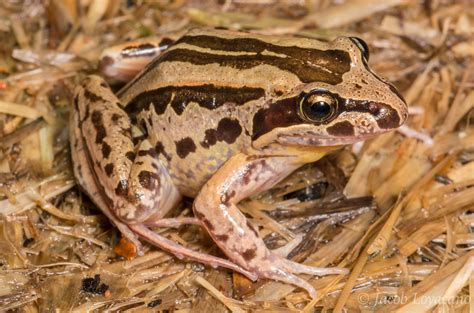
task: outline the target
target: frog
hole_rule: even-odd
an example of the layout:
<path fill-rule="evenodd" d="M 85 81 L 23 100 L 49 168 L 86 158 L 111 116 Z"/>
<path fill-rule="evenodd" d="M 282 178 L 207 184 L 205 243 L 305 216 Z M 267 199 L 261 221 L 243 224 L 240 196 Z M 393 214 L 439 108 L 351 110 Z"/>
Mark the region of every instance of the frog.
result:
<path fill-rule="evenodd" d="M 367 44 L 359 37 L 338 37 L 330 41 L 290 36 L 277 36 L 227 30 L 198 28 L 187 31 L 176 38 L 161 36 L 152 43 L 144 41 L 104 52 L 100 66 L 104 73 L 113 75 L 127 68 L 126 79 L 136 76 L 115 94 L 104 78 L 94 75 L 87 76 L 76 89 L 70 117 L 71 150 L 75 177 L 79 185 L 120 231 L 141 252 L 143 240 L 175 256 L 236 271 L 254 281 L 261 278 L 280 281 L 305 289 L 313 299 L 317 294 L 313 286 L 298 275 L 346 275 L 348 268 L 328 267 L 319 268 L 292 261 L 267 248 L 256 226 L 252 224 L 238 208 L 239 202 L 273 187 L 299 168 L 347 145 L 372 138 L 400 127 L 407 118 L 407 104 L 398 90 L 391 84 L 374 73 L 368 66 L 369 52 Z M 218 257 L 187 248 L 152 230 L 158 227 L 173 227 L 193 223 L 203 228 L 227 258 Z M 167 214 L 181 202 L 183 197 L 193 198 L 193 217 L 167 218 Z"/>

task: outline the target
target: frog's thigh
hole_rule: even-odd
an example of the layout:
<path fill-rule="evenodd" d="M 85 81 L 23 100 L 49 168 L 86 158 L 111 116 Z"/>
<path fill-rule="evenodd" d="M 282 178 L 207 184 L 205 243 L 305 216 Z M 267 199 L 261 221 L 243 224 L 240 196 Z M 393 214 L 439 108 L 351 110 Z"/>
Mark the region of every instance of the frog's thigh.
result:
<path fill-rule="evenodd" d="M 121 220 L 128 224 L 162 217 L 168 210 L 180 200 L 180 194 L 172 183 L 167 171 L 157 157 L 154 149 L 147 140 L 143 140 L 136 151 L 132 139 L 131 126 L 128 114 L 122 109 L 118 100 L 102 79 L 96 76 L 89 76 L 77 93 L 77 109 L 79 113 L 80 125 L 90 160 L 90 164 L 98 182 L 98 186 L 101 190 L 111 209 Z"/>
<path fill-rule="evenodd" d="M 76 164 L 83 164 L 84 169 L 74 168 L 80 183 L 88 192 L 107 216 L 112 218 L 126 235 L 130 233 L 129 229 L 153 244 L 178 256 L 185 257 L 215 266 L 222 266 L 239 272 L 253 280 L 257 279 L 256 275 L 242 268 L 227 260 L 194 251 L 179 245 L 147 228 L 144 224 L 148 223 L 152 225 L 153 220 L 163 215 L 167 208 L 172 206 L 180 199 L 180 195 L 170 180 L 168 173 L 156 156 L 154 150 L 146 139 L 140 143 L 136 152 L 132 141 L 131 126 L 127 114 L 122 110 L 119 102 L 101 78 L 96 76 L 89 76 L 76 93 L 74 112 L 72 118 L 76 123 L 72 127 L 72 147 Z M 193 219 L 181 220 L 168 221 L 167 225 L 179 223 L 195 223 Z M 121 218 L 119 222 L 116 217 Z"/>
<path fill-rule="evenodd" d="M 167 169 L 158 158 L 156 151 L 151 145 L 148 140 L 144 140 L 140 144 L 133 163 L 130 174 L 129 181 L 130 188 L 128 193 L 128 197 L 134 199 L 139 199 L 133 211 L 129 211 L 130 206 L 122 206 L 123 212 L 119 210 L 118 214 L 128 220 L 149 222 L 153 222 L 161 218 L 181 200 L 181 196 L 178 190 L 172 181 Z"/>
<path fill-rule="evenodd" d="M 235 205 L 241 200 L 255 193 L 268 189 L 280 181 L 299 166 L 292 157 L 265 156 L 261 157 L 249 156 L 238 154 L 227 161 L 205 185 L 196 199 L 194 205 L 195 216 L 200 219 L 214 240 L 225 253 L 229 257 L 239 265 L 248 270 L 256 273 L 261 277 L 278 280 L 299 286 L 305 289 L 315 298 L 316 292 L 312 286 L 292 273 L 306 273 L 320 275 L 346 273 L 346 269 L 315 268 L 296 263 L 280 257 L 268 250 L 257 231 Z"/>

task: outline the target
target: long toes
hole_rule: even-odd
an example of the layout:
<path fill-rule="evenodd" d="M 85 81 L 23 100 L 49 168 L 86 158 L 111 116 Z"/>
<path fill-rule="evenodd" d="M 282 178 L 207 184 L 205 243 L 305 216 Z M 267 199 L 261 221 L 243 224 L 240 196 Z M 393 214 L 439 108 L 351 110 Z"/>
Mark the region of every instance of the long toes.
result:
<path fill-rule="evenodd" d="M 279 269 L 273 269 L 270 271 L 259 274 L 266 278 L 280 281 L 286 283 L 294 285 L 306 290 L 313 299 L 317 298 L 317 293 L 314 287 L 310 284 L 304 280 L 286 271 Z"/>
<path fill-rule="evenodd" d="M 284 260 L 285 264 L 289 272 L 295 273 L 315 275 L 321 276 L 328 275 L 334 275 L 338 274 L 347 275 L 349 272 L 349 270 L 345 268 L 331 267 L 315 267 L 302 264 L 298 263 L 288 260 Z"/>
<path fill-rule="evenodd" d="M 309 266 L 281 258 L 277 261 L 273 261 L 271 266 L 266 270 L 262 268 L 258 269 L 259 276 L 280 281 L 294 285 L 304 289 L 308 292 L 313 299 L 316 298 L 317 294 L 313 286 L 306 281 L 293 274 L 306 274 L 322 276 L 323 275 L 340 274 L 345 275 L 349 273 L 349 270 L 344 268 L 325 268 Z"/>
<path fill-rule="evenodd" d="M 280 257 L 285 258 L 289 255 L 290 252 L 300 244 L 303 240 L 304 236 L 301 234 L 297 234 L 295 238 L 283 246 L 279 248 L 271 250 L 272 253 Z"/>

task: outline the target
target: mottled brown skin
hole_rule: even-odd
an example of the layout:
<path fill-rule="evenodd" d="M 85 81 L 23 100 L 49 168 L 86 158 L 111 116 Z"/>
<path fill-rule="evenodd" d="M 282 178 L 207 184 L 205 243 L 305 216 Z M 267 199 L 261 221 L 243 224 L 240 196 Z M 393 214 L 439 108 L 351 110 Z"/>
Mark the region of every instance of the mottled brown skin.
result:
<path fill-rule="evenodd" d="M 152 62 L 120 92 L 118 100 L 99 77 L 89 77 L 78 90 L 71 132 L 76 175 L 80 184 L 92 198 L 121 229 L 128 228 L 124 234 L 136 241 L 135 234 L 179 257 L 183 256 L 216 266 L 223 266 L 239 271 L 250 278 L 263 277 L 291 283 L 306 289 L 312 297 L 316 296 L 314 288 L 294 274 L 305 273 L 318 275 L 347 273 L 344 269 L 311 267 L 292 262 L 268 250 L 254 227 L 238 209 L 238 202 L 256 193 L 269 189 L 303 164 L 315 161 L 341 145 L 369 138 L 400 126 L 407 117 L 406 105 L 393 87 L 373 74 L 368 67 L 360 41 L 348 38 L 340 38 L 328 43 L 310 39 L 265 36 L 217 30 L 193 30 L 180 39 Z M 162 217 L 179 202 L 182 195 L 196 198 L 193 207 L 196 219 L 209 233 L 216 243 L 234 263 L 186 249 L 149 230 L 146 226 L 177 225 L 179 221 Z M 125 46 L 128 54 L 111 62 L 109 52 L 103 57 L 109 73 L 127 65 L 128 59 L 134 59 L 132 64 L 143 63 L 150 55 L 150 45 L 143 43 Z M 137 50 L 141 46 L 148 50 L 141 54 Z M 182 222 L 195 224 L 196 220 L 187 220 Z"/>

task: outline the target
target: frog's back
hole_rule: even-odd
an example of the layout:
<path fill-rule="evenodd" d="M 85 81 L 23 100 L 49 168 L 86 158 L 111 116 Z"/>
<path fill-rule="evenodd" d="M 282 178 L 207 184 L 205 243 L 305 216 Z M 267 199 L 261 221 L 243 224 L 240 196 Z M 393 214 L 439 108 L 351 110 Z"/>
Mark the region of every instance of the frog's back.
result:
<path fill-rule="evenodd" d="M 202 30 L 196 29 L 181 38 L 163 54 L 151 62 L 140 75 L 125 87 L 119 95 L 131 117 L 136 119 L 147 130 L 150 140 L 160 154 L 160 158 L 165 162 L 175 183 L 185 195 L 193 196 L 213 173 L 229 158 L 237 152 L 244 150 L 251 145 L 254 118 L 259 110 L 266 106 L 270 100 L 287 93 L 296 86 L 314 81 L 326 81 L 331 84 L 336 84 L 342 81 L 340 54 L 326 51 L 327 45 L 316 40 L 297 38 L 281 38 L 218 30 Z M 316 60 L 325 65 L 308 68 L 308 63 Z"/>
<path fill-rule="evenodd" d="M 205 85 L 217 87 L 237 88 L 248 87 L 258 88 L 273 93 L 281 94 L 300 84 L 305 84 L 317 81 L 335 84 L 342 82 L 342 74 L 348 71 L 351 61 L 348 55 L 343 51 L 330 49 L 327 43 L 313 39 L 301 38 L 268 36 L 223 30 L 201 29 L 193 29 L 175 43 L 164 53 L 155 59 L 130 83 L 119 94 L 123 103 L 136 105 L 141 99 L 145 98 L 148 92 L 157 93 L 164 88 L 172 89 L 176 87 L 195 87 Z"/>

